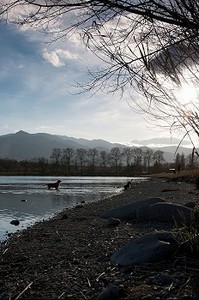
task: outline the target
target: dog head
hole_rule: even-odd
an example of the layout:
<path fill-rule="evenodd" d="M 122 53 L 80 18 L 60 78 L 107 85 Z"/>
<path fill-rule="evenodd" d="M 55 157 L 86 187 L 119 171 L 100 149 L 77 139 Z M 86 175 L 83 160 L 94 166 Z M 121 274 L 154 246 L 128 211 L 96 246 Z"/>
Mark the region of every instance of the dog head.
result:
<path fill-rule="evenodd" d="M 61 180 L 58 180 L 57 182 L 58 184 L 61 183 Z"/>

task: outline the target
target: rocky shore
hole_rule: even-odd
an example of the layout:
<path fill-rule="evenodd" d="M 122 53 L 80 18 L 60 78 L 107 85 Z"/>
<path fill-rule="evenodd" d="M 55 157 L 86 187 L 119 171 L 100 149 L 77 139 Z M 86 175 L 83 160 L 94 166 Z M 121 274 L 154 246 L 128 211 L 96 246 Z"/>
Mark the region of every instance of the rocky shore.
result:
<path fill-rule="evenodd" d="M 165 223 L 117 221 L 109 218 L 100 217 L 101 213 L 109 209 L 153 197 L 160 197 L 169 202 L 178 204 L 193 203 L 199 204 L 199 192 L 193 184 L 182 182 L 168 182 L 163 179 L 152 178 L 147 181 L 132 185 L 130 189 L 96 203 L 82 203 L 71 209 L 67 209 L 53 218 L 36 224 L 28 229 L 16 233 L 0 245 L 0 299 L 8 300 L 27 299 L 89 299 L 107 300 L 113 299 L 199 299 L 199 261 L 197 257 L 189 257 L 178 253 L 166 260 L 138 265 L 124 266 L 112 264 L 110 257 L 125 244 L 146 234 L 173 229 L 174 225 Z"/>

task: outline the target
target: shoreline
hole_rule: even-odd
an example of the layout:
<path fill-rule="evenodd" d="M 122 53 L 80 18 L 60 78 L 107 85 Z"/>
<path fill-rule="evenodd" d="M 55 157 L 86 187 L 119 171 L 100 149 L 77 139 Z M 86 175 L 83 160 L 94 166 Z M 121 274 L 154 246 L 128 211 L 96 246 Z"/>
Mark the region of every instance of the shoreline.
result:
<path fill-rule="evenodd" d="M 102 199 L 106 196 L 115 194 L 119 189 L 115 188 L 123 185 L 125 181 L 129 180 L 129 178 L 115 178 L 111 179 L 107 178 L 75 177 L 61 177 L 62 185 L 58 191 L 54 190 L 48 190 L 46 184 L 48 182 L 53 182 L 59 179 L 50 177 L 51 178 L 38 177 L 34 178 L 30 177 L 12 177 L 6 178 L 0 178 L 1 185 L 0 202 L 1 217 L 0 224 L 0 242 L 2 242 L 13 233 L 21 229 L 22 230 L 32 225 L 36 222 L 53 217 L 53 216 L 67 207 L 73 207 L 82 201 L 89 202 L 94 200 L 97 201 Z M 18 226 L 14 226 L 10 224 L 11 221 L 16 219 L 20 222 Z"/>
<path fill-rule="evenodd" d="M 81 204 L 72 209 L 65 209 L 52 218 L 36 224 L 13 235 L 6 241 L 2 243 L 0 248 L 1 256 L 0 264 L 1 268 L 1 280 L 0 299 L 83 299 L 94 300 L 108 285 L 117 285 L 123 292 L 119 299 L 142 299 L 150 294 L 152 300 L 161 295 L 162 286 L 148 284 L 146 279 L 155 274 L 161 273 L 170 269 L 174 277 L 178 277 L 180 271 L 184 280 L 191 275 L 188 269 L 179 271 L 185 264 L 180 260 L 175 268 L 172 262 L 164 262 L 153 265 L 136 266 L 129 270 L 113 266 L 110 261 L 110 256 L 125 243 L 146 233 L 169 228 L 164 224 L 130 224 L 126 222 L 122 222 L 116 227 L 107 226 L 107 220 L 98 216 L 102 211 L 122 205 L 151 197 L 160 197 L 174 203 L 184 204 L 190 201 L 195 201 L 199 204 L 199 195 L 193 184 L 176 182 L 168 182 L 163 179 L 151 178 L 148 181 L 133 185 L 131 189 L 96 202 Z M 190 279 L 185 286 L 164 291 L 169 296 L 163 299 L 175 299 L 195 293 L 193 283 Z"/>

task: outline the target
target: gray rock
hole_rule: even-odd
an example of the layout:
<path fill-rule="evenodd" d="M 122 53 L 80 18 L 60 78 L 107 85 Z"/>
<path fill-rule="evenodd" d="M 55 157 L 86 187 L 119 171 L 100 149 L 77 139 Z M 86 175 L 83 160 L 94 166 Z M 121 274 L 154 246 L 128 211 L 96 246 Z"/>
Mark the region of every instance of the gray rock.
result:
<path fill-rule="evenodd" d="M 120 223 L 120 219 L 114 218 L 108 218 L 108 219 L 105 226 L 108 227 L 115 227 L 119 225 Z"/>
<path fill-rule="evenodd" d="M 116 265 L 124 266 L 139 265 L 147 263 L 154 263 L 159 262 L 165 260 L 169 257 L 176 251 L 177 243 L 173 237 L 172 232 L 158 232 L 156 233 L 149 233 L 138 238 L 130 242 L 125 245 L 118 251 L 111 256 L 111 262 Z"/>
<path fill-rule="evenodd" d="M 189 222 L 193 213 L 193 209 L 180 205 L 167 202 L 163 202 L 165 203 L 157 203 L 139 208 L 137 211 L 137 221 L 140 222 L 150 222 L 148 221 L 156 222 L 160 222 L 173 223 L 174 221 L 178 222 L 182 221 L 183 222 Z"/>
<path fill-rule="evenodd" d="M 112 286 L 106 288 L 105 290 L 101 292 L 97 298 L 97 300 L 111 300 L 118 299 L 120 295 L 120 290 L 117 286 L 113 285 L 110 285 Z"/>
<path fill-rule="evenodd" d="M 18 226 L 20 223 L 21 222 L 17 219 L 15 219 L 11 221 L 10 224 L 13 225 Z"/>
<path fill-rule="evenodd" d="M 165 273 L 162 273 L 160 274 L 155 278 L 154 283 L 158 285 L 163 285 L 161 286 L 165 285 L 169 285 L 173 283 L 173 278 L 169 275 Z"/>
<path fill-rule="evenodd" d="M 127 220 L 131 221 L 136 220 L 137 214 L 137 210 L 142 207 L 145 206 L 149 206 L 155 203 L 164 202 L 166 201 L 161 198 L 157 197 L 152 198 L 144 199 L 146 200 L 137 201 L 133 203 L 111 209 L 100 214 L 100 216 L 104 218 L 108 218 L 112 217 L 113 218 L 117 218 L 121 220 Z"/>

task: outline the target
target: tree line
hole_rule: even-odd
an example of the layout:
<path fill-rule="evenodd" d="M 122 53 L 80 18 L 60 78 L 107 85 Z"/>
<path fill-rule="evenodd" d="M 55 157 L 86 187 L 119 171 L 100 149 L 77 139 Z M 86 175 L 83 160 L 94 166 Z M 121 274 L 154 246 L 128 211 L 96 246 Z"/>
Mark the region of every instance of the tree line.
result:
<path fill-rule="evenodd" d="M 177 153 L 175 161 L 171 164 L 165 161 L 164 152 L 160 150 L 154 151 L 149 148 L 145 149 L 137 147 L 128 147 L 121 149 L 117 147 L 113 147 L 110 151 L 101 150 L 101 151 L 95 148 L 86 149 L 82 148 L 75 149 L 67 147 L 69 148 L 53 148 L 49 159 L 42 157 L 29 160 L 20 161 L 7 159 L 0 159 L 0 174 L 27 175 L 40 175 L 85 176 L 93 176 L 97 175 L 102 176 L 132 176 L 162 172 L 167 171 L 171 168 L 174 168 L 178 171 L 193 166 L 193 162 L 190 157 L 185 158 L 184 154 Z"/>

